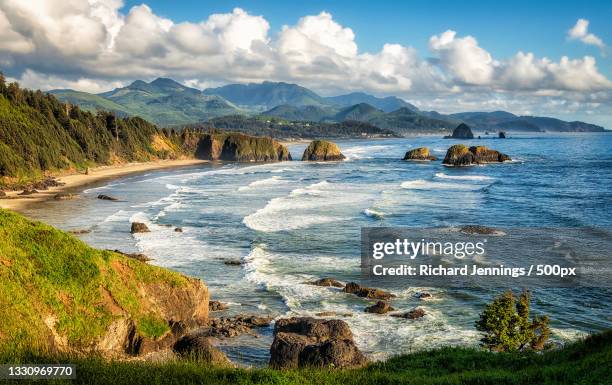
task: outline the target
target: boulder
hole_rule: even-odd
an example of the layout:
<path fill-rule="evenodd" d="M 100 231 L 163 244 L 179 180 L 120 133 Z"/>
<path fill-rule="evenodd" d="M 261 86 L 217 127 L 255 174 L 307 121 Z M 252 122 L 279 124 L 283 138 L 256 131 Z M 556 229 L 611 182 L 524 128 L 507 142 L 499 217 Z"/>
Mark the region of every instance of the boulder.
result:
<path fill-rule="evenodd" d="M 391 298 L 395 297 L 395 295 L 389 292 L 379 289 L 360 286 L 359 284 L 353 282 L 349 282 L 345 287 L 343 291 L 347 293 L 354 294 L 360 297 L 375 299 L 387 300 Z"/>
<path fill-rule="evenodd" d="M 322 317 L 330 317 L 335 316 L 348 317 L 352 317 L 353 314 L 351 313 L 340 313 L 332 311 L 325 311 L 323 312 L 315 313 L 315 316 Z"/>
<path fill-rule="evenodd" d="M 7 196 L 6 192 L 0 190 L 0 198 L 3 198 Z"/>
<path fill-rule="evenodd" d="M 269 326 L 272 321 L 272 317 L 263 317 L 252 315 L 245 315 L 241 314 L 234 317 L 224 317 L 210 320 L 208 335 L 215 337 L 235 337 L 244 334 L 253 334 L 253 329 L 257 327 L 262 327 Z"/>
<path fill-rule="evenodd" d="M 149 228 L 146 225 L 146 224 L 138 222 L 132 222 L 131 227 L 131 232 L 132 234 L 137 233 L 143 233 L 150 232 Z"/>
<path fill-rule="evenodd" d="M 494 228 L 489 227 L 480 225 L 466 225 L 460 227 L 460 231 L 467 234 L 490 235 L 496 235 L 500 233 L 500 231 Z"/>
<path fill-rule="evenodd" d="M 416 298 L 421 300 L 425 300 L 425 301 L 433 299 L 433 295 L 429 293 L 425 292 L 420 292 L 415 295 Z"/>
<path fill-rule="evenodd" d="M 221 311 L 227 309 L 227 306 L 221 302 L 219 301 L 214 300 L 210 300 L 209 303 L 209 311 Z"/>
<path fill-rule="evenodd" d="M 452 139 L 474 139 L 474 136 L 472 132 L 470 127 L 464 123 L 460 123 L 454 130 L 451 136 L 445 136 L 445 138 Z"/>
<path fill-rule="evenodd" d="M 506 133 L 504 131 L 500 131 L 498 135 L 499 138 L 501 139 L 505 139 L 506 137 Z"/>
<path fill-rule="evenodd" d="M 484 146 L 473 146 L 469 148 L 462 144 L 452 145 L 448 150 L 442 164 L 454 166 L 467 166 L 477 164 L 501 162 L 511 160 L 510 157 L 497 151 L 489 149 Z"/>
<path fill-rule="evenodd" d="M 230 366 L 231 362 L 225 354 L 211 344 L 209 337 L 202 334 L 194 333 L 181 338 L 173 345 L 173 350 L 181 356 L 181 357 L 213 365 L 224 366 Z"/>
<path fill-rule="evenodd" d="M 183 229 L 181 227 L 177 227 L 173 230 L 176 232 L 182 233 L 183 231 Z"/>
<path fill-rule="evenodd" d="M 111 201 L 118 201 L 118 199 L 114 197 L 102 194 L 101 194 L 97 196 L 97 199 Z"/>
<path fill-rule="evenodd" d="M 291 160 L 291 155 L 286 147 L 270 137 L 262 137 L 252 136 L 240 133 L 225 133 L 221 134 L 205 134 L 200 138 L 195 152 L 197 159 L 246 162 L 255 161 L 280 161 Z"/>
<path fill-rule="evenodd" d="M 405 156 L 404 156 L 403 160 L 407 160 L 428 161 L 434 161 L 438 159 L 436 157 L 431 155 L 428 147 L 420 147 L 406 152 Z"/>
<path fill-rule="evenodd" d="M 324 278 L 314 281 L 307 282 L 307 284 L 318 286 L 331 287 L 335 287 L 340 288 L 344 287 L 344 285 L 338 281 L 331 278 Z"/>
<path fill-rule="evenodd" d="M 243 263 L 239 260 L 225 260 L 224 263 L 225 265 L 232 266 L 241 266 L 242 264 Z"/>
<path fill-rule="evenodd" d="M 116 249 L 111 251 L 122 255 L 129 258 L 140 261 L 141 262 L 147 262 L 153 259 L 144 254 L 140 253 L 125 253 L 117 249 Z"/>
<path fill-rule="evenodd" d="M 311 142 L 304 152 L 302 157 L 302 161 L 338 161 L 343 160 L 346 158 L 341 152 L 339 147 L 335 143 L 327 141 L 321 140 L 316 140 Z"/>
<path fill-rule="evenodd" d="M 390 306 L 387 302 L 382 301 L 378 301 L 377 303 L 371 306 L 365 308 L 365 312 L 370 313 L 380 314 L 384 314 L 395 310 L 394 308 Z"/>
<path fill-rule="evenodd" d="M 295 318 L 281 319 L 276 322 L 274 333 L 274 340 L 270 349 L 270 366 L 279 369 L 284 369 L 302 367 L 345 368 L 358 367 L 366 364 L 367 360 L 354 343 L 351 330 L 344 321 L 334 319 L 330 320 L 307 317 Z"/>
<path fill-rule="evenodd" d="M 423 309 L 419 308 L 415 308 L 415 309 L 409 311 L 405 313 L 395 314 L 391 314 L 391 316 L 399 318 L 402 318 L 412 320 L 416 319 L 421 318 L 426 315 L 426 313 Z"/>

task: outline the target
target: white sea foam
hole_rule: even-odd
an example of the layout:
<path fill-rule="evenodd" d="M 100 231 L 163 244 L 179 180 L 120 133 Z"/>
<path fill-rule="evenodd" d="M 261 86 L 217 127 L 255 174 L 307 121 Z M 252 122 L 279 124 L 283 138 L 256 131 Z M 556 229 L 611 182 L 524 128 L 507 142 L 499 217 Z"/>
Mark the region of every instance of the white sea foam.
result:
<path fill-rule="evenodd" d="M 449 175 L 442 173 L 437 173 L 436 172 L 435 177 L 442 179 L 459 180 L 480 181 L 486 181 L 494 179 L 494 178 L 486 176 L 478 175 Z"/>
<path fill-rule="evenodd" d="M 422 190 L 431 190 L 435 189 L 448 190 L 476 190 L 482 188 L 482 185 L 476 185 L 456 183 L 437 182 L 418 179 L 419 180 L 414 180 L 402 182 L 400 186 L 405 189 Z"/>
<path fill-rule="evenodd" d="M 282 177 L 278 176 L 273 176 L 265 179 L 257 180 L 253 182 L 252 182 L 246 186 L 243 186 L 239 187 L 238 191 L 247 191 L 255 188 L 260 187 L 272 186 L 284 183 L 285 181 L 280 178 Z"/>
<path fill-rule="evenodd" d="M 365 209 L 363 212 L 366 216 L 378 219 L 383 219 L 384 217 L 384 213 L 380 211 L 374 209 L 368 208 L 369 209 Z"/>

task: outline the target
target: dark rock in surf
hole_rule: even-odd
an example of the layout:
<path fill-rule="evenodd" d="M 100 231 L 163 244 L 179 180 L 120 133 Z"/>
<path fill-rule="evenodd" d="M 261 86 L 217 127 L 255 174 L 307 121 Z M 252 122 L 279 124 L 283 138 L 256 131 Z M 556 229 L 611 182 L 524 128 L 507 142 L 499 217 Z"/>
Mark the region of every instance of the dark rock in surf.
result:
<path fill-rule="evenodd" d="M 501 139 L 505 139 L 506 137 L 506 135 L 504 131 L 500 131 L 499 134 L 498 138 L 499 137 Z"/>
<path fill-rule="evenodd" d="M 378 301 L 377 303 L 371 306 L 365 308 L 365 312 L 370 313 L 380 314 L 384 314 L 395 310 L 394 308 L 390 306 L 387 302 L 382 301 Z"/>
<path fill-rule="evenodd" d="M 184 230 L 180 227 L 178 227 L 174 229 L 174 232 L 177 232 L 182 233 L 183 231 Z"/>
<path fill-rule="evenodd" d="M 340 282 L 336 280 L 329 278 L 323 278 L 318 280 L 314 281 L 307 282 L 307 284 L 318 286 L 329 287 L 334 287 L 341 288 L 345 286 Z"/>
<path fill-rule="evenodd" d="M 139 233 L 143 233 L 150 232 L 149 228 L 146 225 L 146 224 L 138 222 L 132 222 L 131 227 L 131 232 L 132 234 Z"/>
<path fill-rule="evenodd" d="M 97 196 L 97 199 L 111 201 L 118 201 L 118 199 L 114 197 L 102 194 L 101 194 Z"/>
<path fill-rule="evenodd" d="M 346 368 L 359 367 L 367 364 L 367 360 L 354 343 L 352 333 L 349 327 L 344 321 L 319 319 L 309 317 L 281 319 L 276 322 L 274 333 L 274 340 L 270 349 L 270 364 L 273 368 L 284 369 L 303 367 L 338 368 Z"/>
<path fill-rule="evenodd" d="M 257 327 L 264 327 L 269 326 L 272 321 L 272 317 L 264 317 L 252 315 L 246 315 L 242 314 L 234 317 L 224 317 L 210 320 L 208 332 L 210 336 L 217 337 L 235 337 L 244 334 L 254 334 L 253 329 Z"/>
<path fill-rule="evenodd" d="M 343 291 L 350 294 L 354 294 L 360 297 L 375 299 L 387 300 L 391 298 L 395 297 L 395 295 L 389 292 L 380 289 L 365 287 L 353 282 L 349 282 L 345 287 Z"/>
<path fill-rule="evenodd" d="M 210 300 L 209 303 L 209 311 L 215 312 L 216 311 L 221 311 L 227 309 L 227 306 L 221 302 L 220 301 Z"/>
<path fill-rule="evenodd" d="M 225 354 L 211 344 L 209 337 L 204 334 L 194 333 L 181 338 L 173 345 L 173 350 L 182 357 L 213 365 L 222 366 L 231 366 L 231 362 Z"/>
<path fill-rule="evenodd" d="M 476 164 L 494 163 L 498 163 L 511 160 L 509 156 L 494 150 L 489 149 L 484 146 L 473 146 L 469 148 L 462 144 L 452 145 L 448 150 L 442 164 L 453 166 L 468 166 Z"/>
<path fill-rule="evenodd" d="M 392 317 L 402 318 L 411 320 L 418 319 L 423 317 L 427 314 L 426 313 L 423 309 L 419 308 L 415 308 L 415 309 L 409 311 L 405 313 L 395 314 L 391 314 Z"/>

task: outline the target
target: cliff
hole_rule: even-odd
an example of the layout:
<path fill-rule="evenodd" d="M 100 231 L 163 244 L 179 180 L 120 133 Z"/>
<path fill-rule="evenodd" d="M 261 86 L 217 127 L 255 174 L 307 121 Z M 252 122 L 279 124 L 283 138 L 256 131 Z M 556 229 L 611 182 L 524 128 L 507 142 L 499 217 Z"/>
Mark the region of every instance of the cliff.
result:
<path fill-rule="evenodd" d="M 37 352 L 83 354 L 95 352 L 106 356 L 119 357 L 139 355 L 167 348 L 191 328 L 203 325 L 208 321 L 208 289 L 201 281 L 142 262 L 114 252 L 93 249 L 74 237 L 42 223 L 32 221 L 6 210 L 0 210 L 0 306 L 2 313 L 0 320 L 0 353 Z"/>
<path fill-rule="evenodd" d="M 278 161 L 291 160 L 291 156 L 287 148 L 283 145 L 269 137 L 257 137 L 239 133 L 224 133 L 220 134 L 204 134 L 200 138 L 195 151 L 195 156 L 200 159 L 211 160 L 234 161 L 244 162 L 251 161 Z"/>

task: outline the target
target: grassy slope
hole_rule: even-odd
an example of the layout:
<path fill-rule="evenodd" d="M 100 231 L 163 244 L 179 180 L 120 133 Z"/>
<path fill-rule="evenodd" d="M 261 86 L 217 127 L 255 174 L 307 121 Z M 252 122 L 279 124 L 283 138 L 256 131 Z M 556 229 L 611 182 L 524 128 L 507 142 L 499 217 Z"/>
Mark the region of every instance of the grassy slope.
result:
<path fill-rule="evenodd" d="M 612 379 L 612 332 L 608 332 L 568 346 L 562 350 L 540 354 L 492 353 L 470 349 L 450 348 L 401 356 L 360 369 L 339 371 L 322 369 L 311 369 L 280 371 L 269 369 L 229 369 L 215 368 L 191 362 L 180 362 L 160 364 L 125 362 L 107 362 L 96 359 L 52 359 L 48 357 L 29 357 L 27 362 L 56 362 L 73 363 L 77 365 L 77 380 L 64 383 L 97 384 L 128 384 L 132 385 L 177 384 L 314 384 L 362 385 L 369 384 L 511 384 L 581 384 L 586 385 L 609 384 Z"/>
<path fill-rule="evenodd" d="M 168 325 L 145 305 L 139 291 L 140 285 L 154 283 L 178 287 L 187 283 L 187 279 L 182 275 L 127 258 L 114 252 L 93 249 L 74 237 L 45 224 L 31 221 L 10 211 L 0 209 L 0 308 L 2 312 L 0 319 L 0 354 L 18 355 L 27 351 L 36 351 L 43 348 L 40 343 L 48 338 L 50 332 L 43 320 L 51 315 L 57 318 L 56 328 L 59 333 L 66 336 L 71 345 L 84 346 L 103 333 L 117 315 L 101 291 L 105 288 L 120 307 L 128 312 L 136 322 L 138 330 L 143 336 L 157 337 L 168 329 Z"/>

